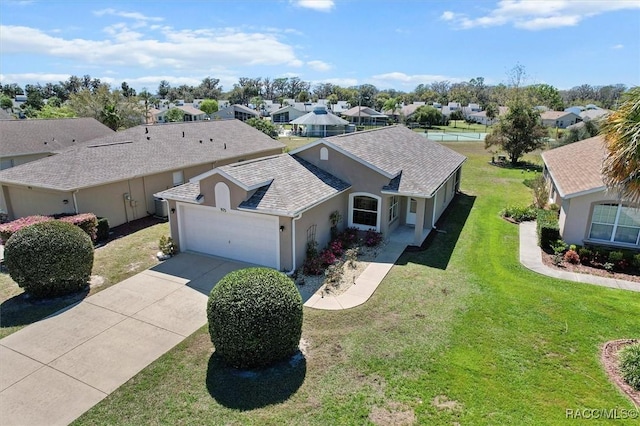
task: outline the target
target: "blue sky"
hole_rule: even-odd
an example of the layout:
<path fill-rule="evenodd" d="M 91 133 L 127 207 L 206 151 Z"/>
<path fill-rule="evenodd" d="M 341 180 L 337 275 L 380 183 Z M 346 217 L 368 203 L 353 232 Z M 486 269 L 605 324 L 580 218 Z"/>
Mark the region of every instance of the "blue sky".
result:
<path fill-rule="evenodd" d="M 90 75 L 117 86 L 124 81 L 138 90 L 145 87 L 154 93 L 160 80 L 168 80 L 173 87 L 183 84 L 198 85 L 204 77 L 218 78 L 224 90 L 230 90 L 239 77 L 297 77 L 312 83 L 329 82 L 346 87 L 369 83 L 379 88 L 412 91 L 418 85 L 444 80 L 458 82 L 481 76 L 490 84 L 507 83 L 509 70 L 518 64 L 525 66 L 528 84 L 547 83 L 564 90 L 581 84 L 601 85 L 621 83 L 631 86 L 640 84 L 640 1 L 522 0 L 486 1 L 316 0 L 222 0 L 204 1 L 178 0 L 164 1 L 0 0 L 0 82 L 17 84 L 57 82 L 74 75 Z"/>

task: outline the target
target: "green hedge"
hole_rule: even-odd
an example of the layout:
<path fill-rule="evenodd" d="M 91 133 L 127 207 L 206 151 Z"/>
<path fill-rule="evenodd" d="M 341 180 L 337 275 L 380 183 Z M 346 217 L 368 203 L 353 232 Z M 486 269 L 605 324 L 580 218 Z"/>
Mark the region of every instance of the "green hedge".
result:
<path fill-rule="evenodd" d="M 6 266 L 12 279 L 29 294 L 39 298 L 60 296 L 78 291 L 87 286 L 93 266 L 94 254 L 93 244 L 89 236 L 78 227 L 66 222 L 54 220 L 34 224 L 21 229 L 13 234 L 6 243 L 4 256 Z"/>
<path fill-rule="evenodd" d="M 302 329 L 303 309 L 302 299 L 292 280 L 282 273 L 268 268 L 248 268 L 232 272 L 221 279 L 211 292 L 208 302 L 207 311 L 210 335 L 217 354 L 230 366 L 238 368 L 251 368 L 265 366 L 293 355 L 298 349 Z"/>
<path fill-rule="evenodd" d="M 561 239 L 558 217 L 558 213 L 555 211 L 540 209 L 537 214 L 537 224 L 538 244 L 543 249 L 547 249 L 558 240 Z"/>
<path fill-rule="evenodd" d="M 100 242 L 108 240 L 109 234 L 110 226 L 107 218 L 101 217 L 97 217 L 96 241 Z"/>

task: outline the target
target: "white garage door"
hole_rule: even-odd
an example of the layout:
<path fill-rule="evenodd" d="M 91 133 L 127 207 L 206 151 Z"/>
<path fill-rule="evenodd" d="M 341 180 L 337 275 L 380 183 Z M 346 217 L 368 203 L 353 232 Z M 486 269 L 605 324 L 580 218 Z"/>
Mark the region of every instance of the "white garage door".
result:
<path fill-rule="evenodd" d="M 233 211 L 224 212 L 210 207 L 178 203 L 179 228 L 181 249 L 199 252 L 279 269 L 279 234 L 278 217 L 272 216 Z"/>

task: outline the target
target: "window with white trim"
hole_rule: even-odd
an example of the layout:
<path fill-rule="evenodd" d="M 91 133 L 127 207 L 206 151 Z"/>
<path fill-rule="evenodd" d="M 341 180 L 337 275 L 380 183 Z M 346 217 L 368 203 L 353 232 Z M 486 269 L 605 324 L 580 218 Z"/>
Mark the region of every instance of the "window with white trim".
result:
<path fill-rule="evenodd" d="M 389 223 L 390 223 L 395 220 L 398 216 L 398 212 L 399 198 L 398 196 L 393 196 L 391 197 L 390 198 L 390 203 L 388 219 Z"/>
<path fill-rule="evenodd" d="M 589 239 L 629 244 L 640 245 L 640 209 L 625 206 L 618 204 L 613 203 L 609 204 L 601 204 L 594 206 L 590 228 Z"/>
<path fill-rule="evenodd" d="M 320 160 L 328 160 L 329 158 L 329 153 L 327 148 L 326 147 L 322 147 L 320 150 Z"/>
<path fill-rule="evenodd" d="M 355 226 L 362 229 L 378 228 L 378 215 L 379 199 L 370 196 L 362 195 L 353 195 L 352 197 L 351 218 L 351 225 Z"/>

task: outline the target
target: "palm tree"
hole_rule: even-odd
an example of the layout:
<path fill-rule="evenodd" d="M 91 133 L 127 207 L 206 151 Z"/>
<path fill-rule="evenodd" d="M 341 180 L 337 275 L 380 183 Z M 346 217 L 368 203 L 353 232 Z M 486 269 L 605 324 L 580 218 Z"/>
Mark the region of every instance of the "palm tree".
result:
<path fill-rule="evenodd" d="M 640 202 L 640 87 L 634 87 L 623 95 L 623 103 L 618 110 L 613 112 L 607 116 L 602 125 L 601 133 L 604 137 L 607 155 L 603 165 L 604 180 L 608 187 L 618 189 L 623 197 L 633 202 Z"/>

